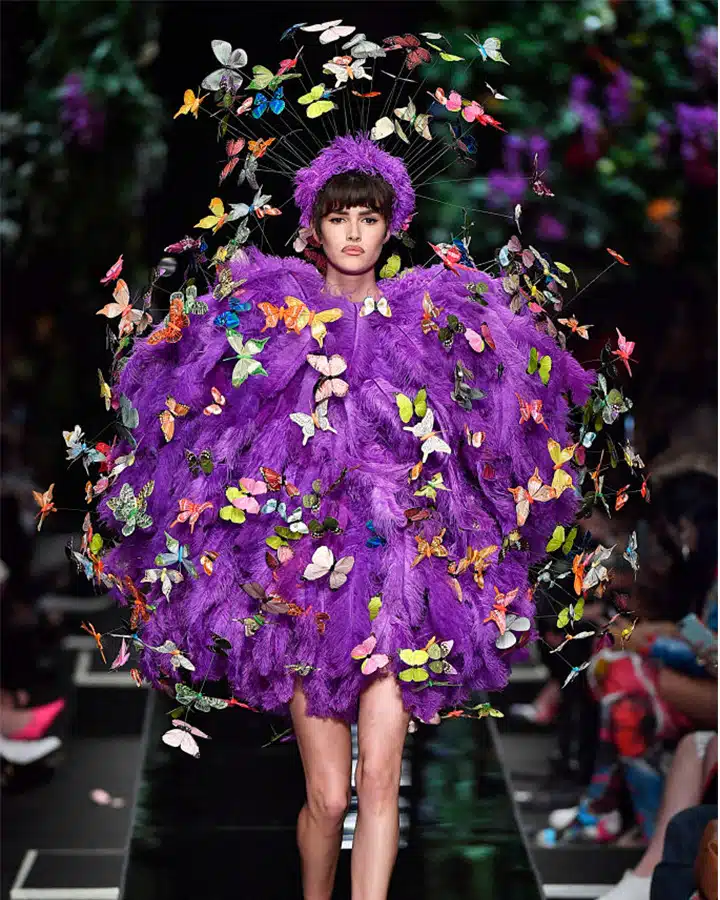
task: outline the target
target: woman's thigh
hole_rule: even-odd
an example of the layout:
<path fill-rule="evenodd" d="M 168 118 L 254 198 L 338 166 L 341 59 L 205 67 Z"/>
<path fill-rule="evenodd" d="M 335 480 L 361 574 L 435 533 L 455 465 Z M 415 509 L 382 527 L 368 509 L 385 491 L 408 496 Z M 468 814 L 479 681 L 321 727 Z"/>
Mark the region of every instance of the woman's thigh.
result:
<path fill-rule="evenodd" d="M 371 774 L 376 778 L 383 773 L 394 782 L 399 782 L 402 754 L 410 717 L 410 713 L 404 709 L 400 688 L 395 678 L 391 676 L 384 676 L 376 680 L 364 690 L 360 697 L 358 723 L 358 740 L 359 754 L 358 765 L 361 776 Z"/>

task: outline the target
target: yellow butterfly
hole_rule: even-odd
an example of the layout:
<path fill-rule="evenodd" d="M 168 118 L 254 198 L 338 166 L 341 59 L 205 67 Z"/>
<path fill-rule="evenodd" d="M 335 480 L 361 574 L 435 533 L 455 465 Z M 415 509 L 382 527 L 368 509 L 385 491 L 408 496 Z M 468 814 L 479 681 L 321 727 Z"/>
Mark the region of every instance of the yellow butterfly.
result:
<path fill-rule="evenodd" d="M 200 96 L 196 97 L 194 93 L 190 88 L 184 92 L 184 103 L 179 109 L 173 117 L 174 119 L 181 115 L 185 115 L 191 113 L 196 120 L 198 116 L 199 107 L 207 95 Z"/>
<path fill-rule="evenodd" d="M 561 468 L 561 467 L 571 459 L 577 447 L 577 443 L 570 445 L 562 449 L 558 442 L 550 438 L 547 443 L 548 450 L 554 465 L 554 473 L 551 485 L 556 492 L 556 496 L 560 497 L 565 490 L 573 487 L 573 482 L 571 476 Z"/>
<path fill-rule="evenodd" d="M 433 556 L 438 557 L 448 557 L 448 550 L 442 544 L 446 528 L 444 528 L 429 542 L 420 535 L 416 535 L 415 539 L 418 546 L 418 554 L 410 567 L 414 567 L 424 559 L 428 559 Z"/>
<path fill-rule="evenodd" d="M 450 489 L 444 485 L 443 473 L 438 472 L 423 486 L 413 493 L 416 496 L 427 497 L 433 502 L 437 499 L 437 490 L 450 491 Z"/>
<path fill-rule="evenodd" d="M 429 654 L 427 650 L 422 649 L 418 650 L 406 649 L 399 650 L 400 659 L 408 668 L 401 671 L 398 676 L 401 681 L 408 682 L 420 682 L 425 681 L 429 678 L 429 674 L 423 666 L 429 661 Z"/>
<path fill-rule="evenodd" d="M 100 396 L 104 401 L 106 410 L 109 411 L 111 407 L 112 397 L 112 391 L 110 385 L 105 380 L 102 371 L 98 368 L 98 377 L 100 388 Z"/>
<path fill-rule="evenodd" d="M 403 393 L 395 393 L 395 398 L 398 408 L 401 420 L 405 424 L 409 423 L 414 414 L 420 419 L 424 418 L 427 411 L 427 391 L 423 386 L 416 394 L 413 400 Z"/>
<path fill-rule="evenodd" d="M 343 314 L 342 309 L 334 308 L 318 312 L 312 311 L 298 298 L 291 296 L 286 296 L 285 303 L 287 308 L 284 312 L 284 321 L 289 332 L 290 330 L 299 335 L 306 326 L 310 325 L 312 336 L 317 342 L 322 350 L 324 340 L 327 334 L 326 324 L 339 320 Z"/>

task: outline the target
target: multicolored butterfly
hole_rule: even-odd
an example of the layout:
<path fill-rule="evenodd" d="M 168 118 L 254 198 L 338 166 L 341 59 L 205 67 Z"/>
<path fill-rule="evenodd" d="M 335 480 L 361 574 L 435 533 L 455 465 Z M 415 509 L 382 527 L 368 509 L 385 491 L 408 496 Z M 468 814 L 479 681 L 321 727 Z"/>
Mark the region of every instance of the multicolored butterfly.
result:
<path fill-rule="evenodd" d="M 337 432 L 330 424 L 327 414 L 327 410 L 329 401 L 325 400 L 317 405 L 314 411 L 309 414 L 297 412 L 289 414 L 289 419 L 301 427 L 303 436 L 303 447 L 307 444 L 308 440 L 315 436 L 317 430 L 337 434 Z"/>
<path fill-rule="evenodd" d="M 569 328 L 571 332 L 586 340 L 590 339 L 588 329 L 594 326 L 590 325 L 580 325 L 575 317 L 573 316 L 569 318 L 559 318 L 557 322 Z"/>
<path fill-rule="evenodd" d="M 454 576 L 459 576 L 465 573 L 471 566 L 473 570 L 473 579 L 480 589 L 484 590 L 484 574 L 491 565 L 490 557 L 499 549 L 498 545 L 489 545 L 480 550 L 476 550 L 469 546 L 466 551 L 466 555 L 460 560 L 453 562 L 448 565 L 448 573 Z"/>
<path fill-rule="evenodd" d="M 106 455 L 95 447 L 90 446 L 84 442 L 84 434 L 79 425 L 76 425 L 73 431 L 64 431 L 62 432 L 67 448 L 67 455 L 66 459 L 70 461 L 81 459 L 86 472 L 89 471 L 89 464 L 104 462 L 106 459 Z"/>
<path fill-rule="evenodd" d="M 167 640 L 159 646 L 152 649 L 159 653 L 170 655 L 170 660 L 171 664 L 174 669 L 184 669 L 188 671 L 195 671 L 195 666 L 183 653 L 172 640 Z"/>
<path fill-rule="evenodd" d="M 276 492 L 284 488 L 288 497 L 293 498 L 300 495 L 299 489 L 293 484 L 288 481 L 284 475 L 268 467 L 261 466 L 260 471 L 263 478 L 271 492 Z"/>
<path fill-rule="evenodd" d="M 286 295 L 283 319 L 288 330 L 299 335 L 306 326 L 310 325 L 312 337 L 316 340 L 321 350 L 327 333 L 326 325 L 340 319 L 344 313 L 338 308 L 333 308 L 318 312 L 312 311 L 298 298 Z"/>
<path fill-rule="evenodd" d="M 206 510 L 210 510 L 214 508 L 213 504 L 208 501 L 198 503 L 187 498 L 180 498 L 178 501 L 178 514 L 169 527 L 171 528 L 180 523 L 189 523 L 191 535 L 192 534 L 201 514 Z"/>
<path fill-rule="evenodd" d="M 362 79 L 372 80 L 372 76 L 365 71 L 366 60 L 362 59 L 354 59 L 350 56 L 336 56 L 330 61 L 324 64 L 322 68 L 323 73 L 334 75 L 336 80 L 335 85 L 336 89 L 351 80 Z"/>
<path fill-rule="evenodd" d="M 153 322 L 149 314 L 132 306 L 130 302 L 130 293 L 127 283 L 122 279 L 118 279 L 113 292 L 113 297 L 115 302 L 107 304 L 95 313 L 98 315 L 104 315 L 111 319 L 120 316 L 120 323 L 118 333 L 120 338 L 131 334 L 134 330 L 140 335 Z"/>
<path fill-rule="evenodd" d="M 151 528 L 154 519 L 147 513 L 147 499 L 154 490 L 155 482 L 151 480 L 146 483 L 135 496 L 132 486 L 127 482 L 123 484 L 117 497 L 107 500 L 107 505 L 118 521 L 123 523 L 122 533 L 126 538 L 133 533 L 136 527 L 143 529 Z"/>
<path fill-rule="evenodd" d="M 193 578 L 197 578 L 198 574 L 195 566 L 189 556 L 189 546 L 179 544 L 181 543 L 166 531 L 164 533 L 166 544 L 166 551 L 155 556 L 155 565 L 161 567 L 176 565 L 183 570 Z"/>
<path fill-rule="evenodd" d="M 206 415 L 220 415 L 226 403 L 226 397 L 215 387 L 211 387 L 211 394 L 214 401 L 203 409 L 203 413 Z"/>
<path fill-rule="evenodd" d="M 245 343 L 242 334 L 238 332 L 228 331 L 226 335 L 229 344 L 236 353 L 236 357 L 229 358 L 236 361 L 231 378 L 232 387 L 238 388 L 251 376 L 260 375 L 267 377 L 268 373 L 258 359 L 253 358 L 261 353 L 268 339 L 249 339 Z"/>
<path fill-rule="evenodd" d="M 178 570 L 165 567 L 159 568 L 151 568 L 145 570 L 141 583 L 160 583 L 162 593 L 169 602 L 173 586 L 184 581 L 184 576 Z"/>
<path fill-rule="evenodd" d="M 185 448 L 185 456 L 188 466 L 193 477 L 197 477 L 201 471 L 207 476 L 212 474 L 214 466 L 212 451 L 206 448 L 196 454 Z"/>
<path fill-rule="evenodd" d="M 518 527 L 524 525 L 529 515 L 531 505 L 536 502 L 544 503 L 556 498 L 557 492 L 549 485 L 544 485 L 539 475 L 538 466 L 528 480 L 527 488 L 520 486 L 507 489 L 513 496 L 516 507 L 516 519 Z"/>
<path fill-rule="evenodd" d="M 519 592 L 519 587 L 505 593 L 500 592 L 497 586 L 494 586 L 495 596 L 493 606 L 488 615 L 482 622 L 485 623 L 492 621 L 497 625 L 501 635 L 504 635 L 506 630 L 506 617 L 507 609 L 514 600 Z"/>

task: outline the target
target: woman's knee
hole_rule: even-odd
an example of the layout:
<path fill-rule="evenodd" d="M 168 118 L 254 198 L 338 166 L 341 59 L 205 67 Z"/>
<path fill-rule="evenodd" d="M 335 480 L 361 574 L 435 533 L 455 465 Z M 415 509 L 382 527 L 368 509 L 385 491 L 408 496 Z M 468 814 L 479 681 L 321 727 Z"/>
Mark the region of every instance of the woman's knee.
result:
<path fill-rule="evenodd" d="M 350 784 L 344 785 L 338 781 L 334 784 L 309 785 L 307 789 L 307 806 L 311 814 L 316 821 L 323 823 L 330 828 L 339 827 L 342 823 L 350 805 Z"/>
<path fill-rule="evenodd" d="M 361 756 L 357 763 L 356 776 L 356 783 L 359 805 L 365 808 L 383 808 L 389 805 L 396 805 L 399 789 L 400 773 L 397 767 L 390 764 L 387 759 L 379 759 L 365 758 Z"/>

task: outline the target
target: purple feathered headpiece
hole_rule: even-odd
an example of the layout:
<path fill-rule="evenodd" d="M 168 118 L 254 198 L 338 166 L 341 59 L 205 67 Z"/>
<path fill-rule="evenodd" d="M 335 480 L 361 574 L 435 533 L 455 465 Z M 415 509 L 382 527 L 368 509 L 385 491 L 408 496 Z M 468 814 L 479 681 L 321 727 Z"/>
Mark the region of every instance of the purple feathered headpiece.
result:
<path fill-rule="evenodd" d="M 402 160 L 381 149 L 365 135 L 335 137 L 330 145 L 322 150 L 309 167 L 301 169 L 296 173 L 294 200 L 301 212 L 300 225 L 307 228 L 311 223 L 312 212 L 318 193 L 331 177 L 340 173 L 355 170 L 382 177 L 392 188 L 395 195 L 389 231 L 394 234 L 399 232 L 415 210 L 415 196 L 408 173 Z"/>

